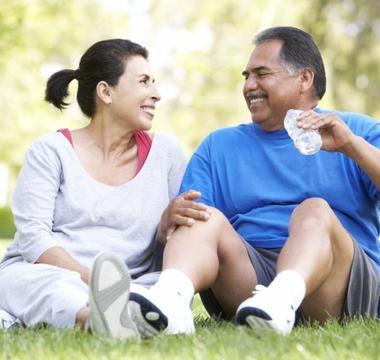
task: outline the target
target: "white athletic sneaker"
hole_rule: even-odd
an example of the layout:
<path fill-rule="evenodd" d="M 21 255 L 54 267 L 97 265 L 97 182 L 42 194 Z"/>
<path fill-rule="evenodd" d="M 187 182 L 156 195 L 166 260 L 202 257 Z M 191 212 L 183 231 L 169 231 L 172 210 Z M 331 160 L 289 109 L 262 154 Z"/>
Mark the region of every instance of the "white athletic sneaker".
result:
<path fill-rule="evenodd" d="M 120 258 L 115 255 L 107 253 L 101 253 L 95 259 L 91 271 L 89 289 L 90 323 L 92 332 L 100 336 L 105 337 L 122 340 L 129 338 L 140 338 L 138 331 L 129 314 L 128 305 L 130 286 L 130 276 L 127 268 L 125 264 Z"/>
<path fill-rule="evenodd" d="M 4 310 L 0 309 L 0 331 L 10 331 L 18 328 L 22 326 L 22 322 L 18 319 Z"/>
<path fill-rule="evenodd" d="M 240 304 L 236 314 L 236 320 L 238 324 L 247 325 L 256 330 L 270 329 L 282 335 L 286 335 L 290 333 L 294 325 L 295 319 L 295 311 L 292 306 L 283 301 L 283 297 L 279 292 L 261 285 L 257 285 L 254 292 L 253 291 L 254 296 L 249 298 Z"/>
<path fill-rule="evenodd" d="M 165 334 L 193 334 L 195 331 L 194 323 L 190 305 L 185 302 L 181 295 L 174 292 L 164 292 L 161 288 L 154 286 L 149 289 L 137 284 L 132 284 L 129 305 L 131 316 L 139 331 L 142 337 L 149 337 L 154 336 L 162 332 Z"/>

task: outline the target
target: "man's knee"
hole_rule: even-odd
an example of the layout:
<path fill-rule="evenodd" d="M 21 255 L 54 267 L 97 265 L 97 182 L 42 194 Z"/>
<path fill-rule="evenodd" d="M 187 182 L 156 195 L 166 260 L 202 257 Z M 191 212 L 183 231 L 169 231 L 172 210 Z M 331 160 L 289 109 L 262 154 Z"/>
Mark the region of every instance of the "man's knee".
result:
<path fill-rule="evenodd" d="M 348 254 L 348 258 L 352 257 L 353 250 L 352 239 L 350 235 L 343 226 L 328 203 L 323 198 L 311 198 L 302 202 L 293 212 L 289 225 L 289 234 L 305 231 L 309 234 L 317 234 L 319 241 L 326 241 L 332 245 L 332 251 L 343 256 L 343 254 Z"/>
<path fill-rule="evenodd" d="M 310 198 L 305 200 L 297 206 L 293 212 L 291 217 L 289 227 L 290 231 L 294 226 L 315 227 L 331 226 L 332 222 L 332 217 L 334 214 L 330 206 L 327 201 L 321 198 Z"/>
<path fill-rule="evenodd" d="M 230 225 L 228 220 L 222 212 L 216 208 L 212 207 L 209 207 L 210 216 L 207 221 L 199 220 L 196 221 L 194 225 L 191 226 L 195 228 L 203 227 L 210 230 L 215 231 L 220 231 L 225 227 Z"/>
<path fill-rule="evenodd" d="M 226 229 L 230 225 L 227 219 L 222 212 L 215 208 L 209 207 L 210 217 L 206 220 L 196 220 L 191 226 L 183 225 L 178 227 L 172 236 L 169 237 L 165 246 L 167 246 L 172 243 L 178 245 L 179 241 L 183 240 L 185 243 L 190 237 L 193 244 L 198 243 L 217 244 L 222 234 Z"/>
<path fill-rule="evenodd" d="M 248 259 L 246 247 L 245 248 L 244 243 L 240 236 L 232 226 L 229 221 L 221 211 L 215 208 L 211 208 L 211 212 L 210 220 L 212 219 L 214 231 L 218 234 L 217 239 L 218 243 L 217 248 L 219 260 L 222 264 L 228 264 L 228 266 L 236 262 L 245 257 Z"/>
<path fill-rule="evenodd" d="M 326 211 L 326 210 L 331 211 L 331 208 L 327 201 L 322 198 L 314 197 L 307 199 L 303 201 L 296 207 L 295 211 L 305 211 L 322 212 L 322 213 Z"/>

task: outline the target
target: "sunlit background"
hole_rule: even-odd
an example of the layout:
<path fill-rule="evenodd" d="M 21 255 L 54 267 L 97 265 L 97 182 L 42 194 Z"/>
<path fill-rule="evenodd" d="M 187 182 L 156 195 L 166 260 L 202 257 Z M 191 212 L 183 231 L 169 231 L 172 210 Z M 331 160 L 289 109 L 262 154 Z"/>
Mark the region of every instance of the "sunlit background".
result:
<path fill-rule="evenodd" d="M 322 51 L 327 68 L 328 90 L 320 106 L 366 113 L 380 119 L 380 0 L 185 0 L 0 0 L 0 237 L 9 237 L 9 207 L 13 187 L 27 147 L 38 135 L 64 127 L 74 128 L 84 126 L 88 122 L 80 113 L 75 102 L 76 85 L 74 80 L 70 89 L 72 105 L 62 113 L 43 101 L 45 84 L 50 74 L 63 68 L 77 69 L 80 56 L 93 42 L 108 38 L 128 38 L 145 46 L 150 52 L 150 60 L 162 97 L 154 123 L 154 129 L 171 133 L 180 138 L 189 156 L 205 135 L 215 128 L 249 121 L 249 115 L 242 98 L 242 72 L 252 47 L 252 39 L 258 31 L 270 26 L 285 25 L 297 26 L 311 33 Z"/>

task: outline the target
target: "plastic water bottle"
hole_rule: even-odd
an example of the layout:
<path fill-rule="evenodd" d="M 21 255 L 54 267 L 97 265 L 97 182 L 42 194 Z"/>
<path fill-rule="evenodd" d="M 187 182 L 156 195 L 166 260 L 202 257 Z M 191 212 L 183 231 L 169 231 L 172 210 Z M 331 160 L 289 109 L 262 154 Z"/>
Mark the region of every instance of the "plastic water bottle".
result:
<path fill-rule="evenodd" d="M 310 155 L 314 154 L 319 151 L 322 145 L 322 140 L 318 130 L 310 129 L 302 129 L 297 126 L 297 117 L 304 111 L 291 109 L 288 110 L 284 120 L 284 124 L 285 128 L 293 142 L 298 151 L 305 155 Z"/>

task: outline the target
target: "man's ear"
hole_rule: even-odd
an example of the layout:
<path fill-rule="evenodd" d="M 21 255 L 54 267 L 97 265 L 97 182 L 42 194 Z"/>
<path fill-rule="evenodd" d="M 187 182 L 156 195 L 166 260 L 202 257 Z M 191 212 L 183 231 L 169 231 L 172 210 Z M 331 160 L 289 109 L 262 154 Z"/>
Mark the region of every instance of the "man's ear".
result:
<path fill-rule="evenodd" d="M 305 68 L 301 73 L 299 76 L 299 92 L 301 93 L 305 93 L 313 89 L 314 76 L 314 72 L 311 69 Z"/>
<path fill-rule="evenodd" d="M 104 81 L 101 81 L 97 84 L 96 89 L 96 93 L 99 98 L 104 104 L 109 105 L 112 103 L 111 90 L 110 86 Z"/>

